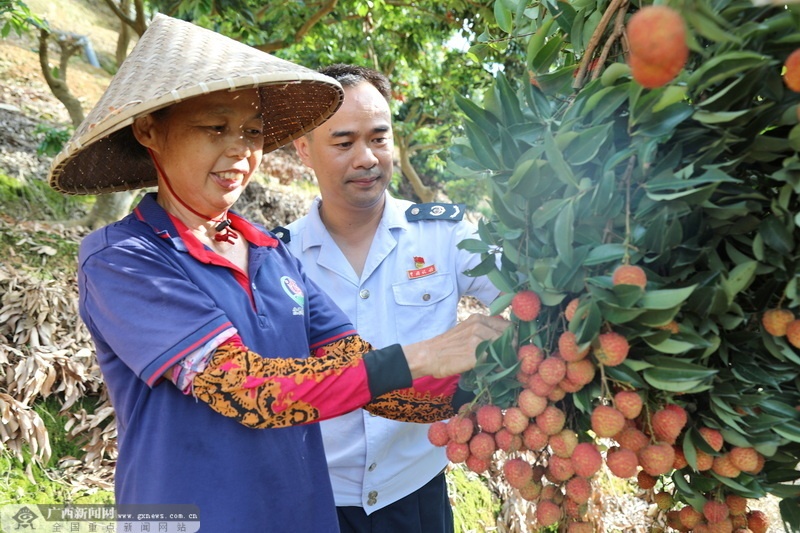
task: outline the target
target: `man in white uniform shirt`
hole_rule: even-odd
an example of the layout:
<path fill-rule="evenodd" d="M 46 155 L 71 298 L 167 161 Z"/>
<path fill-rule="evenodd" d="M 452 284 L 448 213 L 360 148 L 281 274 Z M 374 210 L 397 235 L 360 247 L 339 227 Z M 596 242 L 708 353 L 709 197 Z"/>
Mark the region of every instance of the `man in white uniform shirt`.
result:
<path fill-rule="evenodd" d="M 473 295 L 488 305 L 499 292 L 485 277 L 473 278 L 463 272 L 478 265 L 480 256 L 457 248 L 459 241 L 475 237 L 475 227 L 463 220 L 463 206 L 451 204 L 417 204 L 393 198 L 386 191 L 393 173 L 393 148 L 389 81 L 379 72 L 351 65 L 334 65 L 319 71 L 340 81 L 345 93 L 343 105 L 329 121 L 294 143 L 299 156 L 317 175 L 321 197 L 315 200 L 308 214 L 288 226 L 288 248 L 300 259 L 308 276 L 319 284 L 347 314 L 361 336 L 375 346 L 415 342 L 446 331 L 456 323 L 458 303 L 462 295 Z M 453 520 L 444 475 L 447 460 L 443 449 L 432 446 L 427 438 L 428 425 L 390 421 L 359 410 L 320 424 L 342 532 L 423 533 L 453 532 Z"/>

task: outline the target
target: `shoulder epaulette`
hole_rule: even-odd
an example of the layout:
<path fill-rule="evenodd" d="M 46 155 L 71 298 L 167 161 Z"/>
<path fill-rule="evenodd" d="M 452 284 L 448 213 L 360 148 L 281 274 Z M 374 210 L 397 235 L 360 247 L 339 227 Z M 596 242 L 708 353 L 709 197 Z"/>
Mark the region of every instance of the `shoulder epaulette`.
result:
<path fill-rule="evenodd" d="M 464 215 L 465 209 L 465 204 L 429 203 L 414 204 L 407 209 L 405 213 L 408 221 L 431 220 L 438 220 L 461 221 Z"/>
<path fill-rule="evenodd" d="M 274 235 L 286 244 L 287 244 L 291 241 L 290 230 L 282 226 L 278 226 L 271 230 Z"/>

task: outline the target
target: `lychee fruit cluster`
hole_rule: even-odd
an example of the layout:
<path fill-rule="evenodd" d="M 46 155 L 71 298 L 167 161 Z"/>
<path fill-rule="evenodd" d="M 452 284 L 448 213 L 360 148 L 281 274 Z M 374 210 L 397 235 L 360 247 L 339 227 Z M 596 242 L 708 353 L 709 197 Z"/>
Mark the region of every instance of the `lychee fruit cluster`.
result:
<path fill-rule="evenodd" d="M 791 310 L 781 308 L 767 309 L 762 315 L 761 322 L 765 331 L 771 335 L 777 337 L 785 337 L 788 342 L 796 348 L 800 348 L 800 319 L 797 319 Z"/>
<path fill-rule="evenodd" d="M 630 51 L 628 59 L 633 79 L 646 88 L 661 87 L 674 79 L 683 68 L 688 58 L 689 50 L 686 41 L 686 28 L 681 14 L 672 8 L 661 5 L 651 5 L 642 8 L 631 17 L 626 28 Z"/>

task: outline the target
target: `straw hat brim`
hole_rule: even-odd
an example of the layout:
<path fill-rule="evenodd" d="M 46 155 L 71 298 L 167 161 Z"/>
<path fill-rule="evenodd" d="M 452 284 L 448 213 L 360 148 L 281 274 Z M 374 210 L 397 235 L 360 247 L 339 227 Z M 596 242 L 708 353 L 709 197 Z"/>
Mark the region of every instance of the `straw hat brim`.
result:
<path fill-rule="evenodd" d="M 52 163 L 49 180 L 54 189 L 67 194 L 97 194 L 154 186 L 157 182 L 155 169 L 149 156 L 133 135 L 131 125 L 135 119 L 186 99 L 212 92 L 259 88 L 264 106 L 264 153 L 272 151 L 307 133 L 327 120 L 341 105 L 343 91 L 339 83 L 310 69 L 280 59 L 206 29 L 163 15 L 157 15 L 112 80 L 101 98 Z"/>

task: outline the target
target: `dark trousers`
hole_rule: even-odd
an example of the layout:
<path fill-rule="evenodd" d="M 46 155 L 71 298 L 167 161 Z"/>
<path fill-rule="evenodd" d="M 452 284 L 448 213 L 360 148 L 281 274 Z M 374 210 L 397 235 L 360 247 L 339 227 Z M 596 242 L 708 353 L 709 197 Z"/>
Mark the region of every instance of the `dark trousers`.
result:
<path fill-rule="evenodd" d="M 440 473 L 425 485 L 413 493 L 369 515 L 360 507 L 337 507 L 339 522 L 341 533 L 453 533 L 454 529 L 452 509 L 450 505 L 444 473 Z"/>

